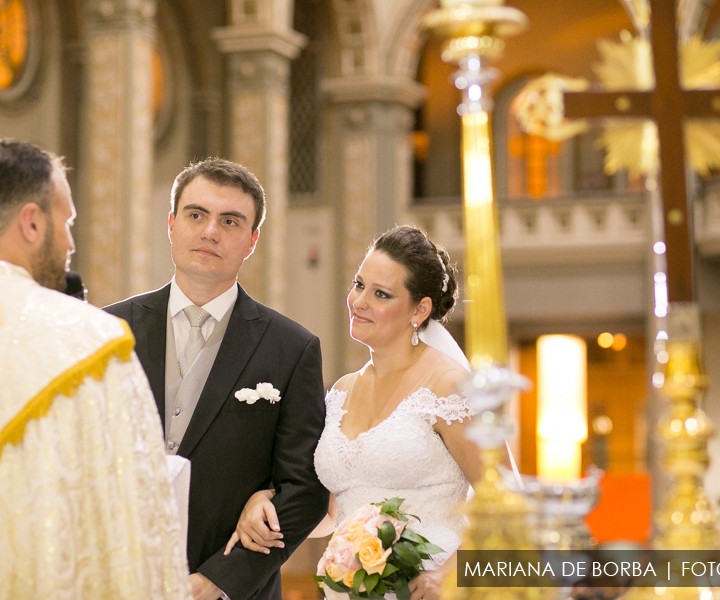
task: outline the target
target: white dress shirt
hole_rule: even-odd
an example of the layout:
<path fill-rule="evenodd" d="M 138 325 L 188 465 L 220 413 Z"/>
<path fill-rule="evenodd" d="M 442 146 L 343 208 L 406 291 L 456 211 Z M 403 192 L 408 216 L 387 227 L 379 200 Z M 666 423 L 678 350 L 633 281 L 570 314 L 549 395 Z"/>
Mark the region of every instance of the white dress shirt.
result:
<path fill-rule="evenodd" d="M 173 326 L 176 353 L 178 361 L 183 354 L 190 334 L 190 323 L 183 310 L 193 303 L 180 288 L 173 277 L 171 283 L 168 310 Z M 234 283 L 230 288 L 201 307 L 210 314 L 211 318 L 207 319 L 201 327 L 201 331 L 206 341 L 214 330 L 216 325 L 234 306 L 238 296 L 238 286 Z"/>

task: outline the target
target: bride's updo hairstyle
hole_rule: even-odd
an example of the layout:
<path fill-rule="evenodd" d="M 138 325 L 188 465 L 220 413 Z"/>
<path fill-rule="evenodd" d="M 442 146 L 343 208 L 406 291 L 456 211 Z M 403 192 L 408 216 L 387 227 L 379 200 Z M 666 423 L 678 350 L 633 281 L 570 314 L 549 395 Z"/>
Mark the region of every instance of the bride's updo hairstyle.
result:
<path fill-rule="evenodd" d="M 424 297 L 429 297 L 432 302 L 432 311 L 429 318 L 442 322 L 446 321 L 454 307 L 458 296 L 457 271 L 455 265 L 450 263 L 449 255 L 443 247 L 430 241 L 426 234 L 418 228 L 407 226 L 396 226 L 377 237 L 368 250 L 368 254 L 375 250 L 381 251 L 405 268 L 408 274 L 405 285 L 413 301 L 417 303 Z M 422 327 L 427 326 L 427 320 Z"/>

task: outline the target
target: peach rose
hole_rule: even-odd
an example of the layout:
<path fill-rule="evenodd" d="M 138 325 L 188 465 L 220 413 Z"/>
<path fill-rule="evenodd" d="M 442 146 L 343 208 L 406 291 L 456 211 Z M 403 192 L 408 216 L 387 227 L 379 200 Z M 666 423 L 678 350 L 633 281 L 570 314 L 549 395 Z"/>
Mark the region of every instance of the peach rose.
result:
<path fill-rule="evenodd" d="M 355 545 L 360 563 L 369 575 L 376 573 L 381 574 L 385 567 L 387 560 L 391 553 L 391 547 L 384 551 L 381 540 L 376 536 L 367 534 L 357 541 Z"/>
<path fill-rule="evenodd" d="M 375 505 L 371 504 L 369 505 L 364 505 L 354 513 L 345 519 L 339 524 L 334 533 L 334 535 L 345 535 L 353 524 L 358 523 L 358 522 L 364 525 L 380 516 L 380 509 Z"/>
<path fill-rule="evenodd" d="M 342 536 L 335 536 L 331 540 L 318 566 L 318 572 L 320 569 L 320 565 L 324 565 L 324 570 L 332 580 L 338 582 L 343 581 L 349 576 L 351 581 L 355 573 L 361 566 L 356 556 L 354 545 Z"/>
<path fill-rule="evenodd" d="M 380 509 L 377 505 L 373 504 L 369 504 L 362 507 L 353 514 L 352 521 L 360 521 L 364 523 L 367 523 L 374 520 L 380 513 Z"/>
<path fill-rule="evenodd" d="M 353 521 L 348 527 L 345 536 L 348 541 L 354 543 L 366 534 L 371 532 L 367 528 L 365 523 L 361 521 Z"/>

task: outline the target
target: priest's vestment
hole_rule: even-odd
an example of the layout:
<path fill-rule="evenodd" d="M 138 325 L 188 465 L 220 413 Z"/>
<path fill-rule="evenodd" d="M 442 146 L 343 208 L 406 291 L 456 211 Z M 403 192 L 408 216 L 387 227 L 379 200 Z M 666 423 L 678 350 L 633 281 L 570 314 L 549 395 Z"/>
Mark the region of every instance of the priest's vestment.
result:
<path fill-rule="evenodd" d="M 0 260 L 0 600 L 24 598 L 65 599 L 183 599 L 191 597 L 187 582 L 187 563 L 165 457 L 160 420 L 147 380 L 133 350 L 135 340 L 124 322 L 78 300 L 39 286 L 23 269 Z"/>

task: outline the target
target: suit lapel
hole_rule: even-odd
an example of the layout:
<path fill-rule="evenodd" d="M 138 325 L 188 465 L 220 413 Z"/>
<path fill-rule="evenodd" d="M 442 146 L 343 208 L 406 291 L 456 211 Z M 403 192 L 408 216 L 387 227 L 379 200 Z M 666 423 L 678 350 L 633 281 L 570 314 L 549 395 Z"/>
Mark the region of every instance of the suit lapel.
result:
<path fill-rule="evenodd" d="M 140 361 L 144 368 L 157 404 L 164 429 L 165 411 L 165 375 L 167 314 L 170 286 L 168 285 L 154 293 L 133 301 L 131 316 L 133 322 L 132 327 L 137 340 L 136 352 Z"/>
<path fill-rule="evenodd" d="M 256 303 L 239 287 L 239 294 L 228 324 L 227 330 L 186 432 L 179 447 L 178 454 L 188 457 L 221 409 L 253 354 L 268 326 L 269 319 L 258 316 Z"/>

